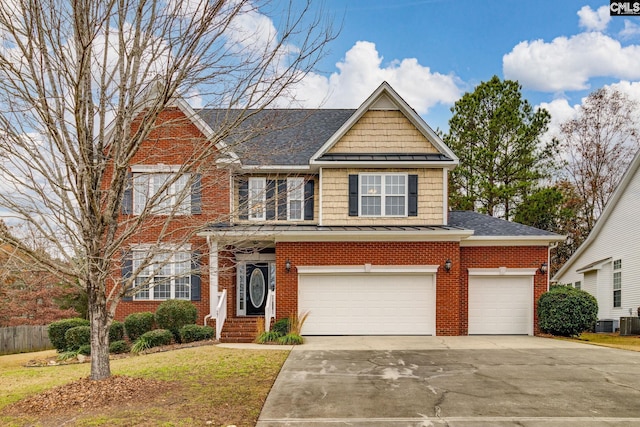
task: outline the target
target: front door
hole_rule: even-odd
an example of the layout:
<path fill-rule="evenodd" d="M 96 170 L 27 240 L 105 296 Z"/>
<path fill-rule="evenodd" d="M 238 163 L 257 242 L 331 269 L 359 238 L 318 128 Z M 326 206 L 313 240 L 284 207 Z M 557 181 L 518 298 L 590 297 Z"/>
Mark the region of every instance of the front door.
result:
<path fill-rule="evenodd" d="M 269 283 L 269 267 L 268 263 L 259 263 L 253 264 L 247 263 L 246 267 L 245 282 L 246 308 L 246 315 L 264 315 Z"/>

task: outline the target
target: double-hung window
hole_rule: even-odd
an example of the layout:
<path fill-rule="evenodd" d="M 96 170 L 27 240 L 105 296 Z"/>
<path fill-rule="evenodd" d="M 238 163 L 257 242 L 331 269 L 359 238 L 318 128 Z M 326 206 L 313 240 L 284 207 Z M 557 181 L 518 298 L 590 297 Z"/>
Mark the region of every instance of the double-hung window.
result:
<path fill-rule="evenodd" d="M 191 213 L 191 190 L 188 186 L 190 181 L 190 174 L 183 174 L 178 177 L 175 173 L 167 172 L 141 172 L 139 173 L 133 172 L 133 213 L 138 216 L 147 209 L 152 213 L 159 215 L 167 215 L 172 213 L 183 215 Z"/>
<path fill-rule="evenodd" d="M 359 186 L 360 188 L 360 216 L 407 216 L 407 175 L 403 174 L 361 174 Z"/>
<path fill-rule="evenodd" d="M 266 178 L 249 178 L 249 194 L 248 204 L 249 220 L 264 220 L 266 211 Z"/>
<path fill-rule="evenodd" d="M 132 259 L 133 271 L 137 271 L 143 263 L 147 264 L 136 277 L 134 286 L 139 289 L 134 295 L 134 300 L 144 300 L 191 299 L 191 253 L 182 251 L 178 252 L 167 252 L 151 255 L 144 251 L 134 251 Z"/>
<path fill-rule="evenodd" d="M 621 308 L 621 287 L 622 283 L 621 260 L 615 260 L 613 263 L 613 308 Z"/>
<path fill-rule="evenodd" d="M 279 197 L 287 197 L 287 220 L 303 220 L 304 196 L 304 179 L 300 177 L 296 177 L 294 178 L 287 178 L 287 191 L 286 195 L 279 195 Z"/>

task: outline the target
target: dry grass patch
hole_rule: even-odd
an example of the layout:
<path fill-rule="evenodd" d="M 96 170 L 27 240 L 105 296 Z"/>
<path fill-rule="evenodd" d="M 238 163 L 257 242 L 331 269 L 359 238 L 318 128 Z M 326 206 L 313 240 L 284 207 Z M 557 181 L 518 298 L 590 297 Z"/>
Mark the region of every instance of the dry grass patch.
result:
<path fill-rule="evenodd" d="M 581 342 L 587 342 L 593 344 L 616 348 L 635 351 L 640 351 L 640 336 L 620 336 L 619 333 L 583 333 L 578 337 L 574 339 Z"/>
<path fill-rule="evenodd" d="M 20 358 L 7 362 L 0 356 L 0 424 L 12 426 L 48 426 L 53 425 L 78 426 L 154 426 L 221 425 L 254 426 L 267 395 L 289 351 L 226 349 L 211 345 L 132 357 L 111 361 L 113 378 L 104 382 L 85 380 L 89 373 L 89 364 L 28 368 L 22 366 L 29 358 Z M 45 414 L 40 408 L 49 405 Z M 67 400 L 67 406 L 59 402 Z"/>

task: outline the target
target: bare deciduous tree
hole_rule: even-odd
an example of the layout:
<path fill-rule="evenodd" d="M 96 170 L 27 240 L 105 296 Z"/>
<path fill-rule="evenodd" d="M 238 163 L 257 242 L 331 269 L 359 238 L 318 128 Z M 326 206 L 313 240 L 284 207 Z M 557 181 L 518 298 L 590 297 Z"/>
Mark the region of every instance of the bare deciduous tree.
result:
<path fill-rule="evenodd" d="M 573 186 L 574 190 L 581 202 L 580 214 L 587 234 L 592 229 L 627 168 L 634 155 L 640 147 L 640 128 L 637 121 L 639 112 L 637 104 L 620 92 L 612 89 L 602 88 L 589 95 L 579 110 L 577 117 L 564 123 L 561 128 L 561 142 L 567 155 L 566 178 Z"/>
<path fill-rule="evenodd" d="M 221 141 L 250 139 L 256 133 L 242 125 L 255 113 L 276 103 L 316 64 L 333 33 L 320 14 L 311 17 L 309 4 L 292 1 L 289 5 L 243 0 L 143 0 L 103 1 L 9 0 L 0 5 L 0 213 L 11 223 L 28 224 L 29 232 L 48 253 L 45 257 L 24 239 L 3 233 L 3 240 L 29 256 L 29 262 L 54 274 L 75 278 L 88 294 L 91 329 L 91 378 L 97 380 L 111 376 L 108 354 L 108 331 L 118 303 L 132 283 L 113 286 L 119 276 L 123 243 L 134 241 L 152 228 L 155 241 L 148 242 L 150 248 L 160 248 L 164 243 L 179 247 L 192 238 L 206 221 L 213 220 L 217 212 L 208 212 L 199 223 L 176 227 L 173 218 L 180 215 L 192 185 L 214 185 L 216 159 L 229 155 Z M 233 114 L 220 113 L 215 133 L 204 138 L 185 136 L 194 142 L 190 147 L 173 147 L 162 139 L 172 125 L 168 107 L 175 106 L 179 95 L 201 100 L 205 105 L 233 110 Z M 167 155 L 167 149 L 182 157 L 178 168 L 158 182 L 135 215 L 120 215 L 132 165 L 154 160 L 143 156 Z M 161 251 L 150 251 L 136 264 L 134 275 L 148 268 L 160 269 L 169 261 Z M 277 30 L 261 12 L 268 9 L 280 24 Z M 141 147 L 151 139 L 157 150 L 146 153 Z"/>

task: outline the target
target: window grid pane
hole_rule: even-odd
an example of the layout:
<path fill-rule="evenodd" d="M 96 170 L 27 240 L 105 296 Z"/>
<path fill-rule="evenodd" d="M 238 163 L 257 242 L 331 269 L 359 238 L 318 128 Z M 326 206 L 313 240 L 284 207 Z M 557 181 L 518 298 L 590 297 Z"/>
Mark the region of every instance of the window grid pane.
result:
<path fill-rule="evenodd" d="M 288 178 L 287 181 L 288 213 L 288 220 L 303 220 L 302 209 L 304 198 L 304 182 L 303 178 Z"/>
<path fill-rule="evenodd" d="M 249 178 L 249 219 L 260 220 L 265 219 L 266 197 L 266 179 L 262 178 Z"/>
<path fill-rule="evenodd" d="M 407 179 L 407 175 L 374 175 L 364 174 L 360 176 L 360 215 L 365 216 L 406 216 L 407 210 L 407 187 L 406 183 Z"/>
<path fill-rule="evenodd" d="M 172 213 L 172 209 L 175 205 L 177 214 L 186 214 L 190 213 L 191 205 L 191 200 L 188 186 L 190 175 L 184 174 L 178 177 L 174 174 L 160 173 L 136 173 L 133 177 L 134 209 L 133 210 L 134 214 L 139 215 L 144 211 L 149 199 L 158 194 L 158 197 L 153 204 L 151 212 L 155 214 L 165 215 Z M 164 186 L 174 178 L 174 182 L 162 190 Z"/>
<path fill-rule="evenodd" d="M 155 255 L 149 266 L 145 267 L 141 273 L 135 278 L 135 287 L 142 287 L 143 283 L 147 282 L 149 286 L 145 286 L 133 296 L 135 300 L 164 300 L 173 298 L 182 299 L 190 299 L 191 278 L 191 254 L 188 252 L 177 252 L 173 253 L 165 253 Z M 133 266 L 134 270 L 138 269 L 148 254 L 142 251 L 135 251 L 133 254 Z"/>
<path fill-rule="evenodd" d="M 363 196 L 361 200 L 362 200 L 361 213 L 363 215 L 379 216 L 382 214 L 381 209 L 381 197 Z"/>

